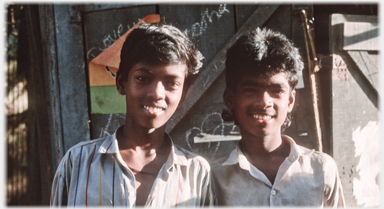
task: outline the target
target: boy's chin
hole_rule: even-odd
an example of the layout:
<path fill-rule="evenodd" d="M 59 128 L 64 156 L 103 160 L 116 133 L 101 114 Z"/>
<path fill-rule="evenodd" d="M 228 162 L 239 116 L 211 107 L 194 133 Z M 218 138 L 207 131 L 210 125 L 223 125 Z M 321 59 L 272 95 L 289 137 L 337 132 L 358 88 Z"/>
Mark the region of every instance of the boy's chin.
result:
<path fill-rule="evenodd" d="M 157 130 L 162 129 L 166 130 L 164 129 L 166 124 L 167 123 L 156 123 L 154 124 L 153 124 L 142 126 L 145 130 L 146 129 L 149 134 L 155 132 Z"/>

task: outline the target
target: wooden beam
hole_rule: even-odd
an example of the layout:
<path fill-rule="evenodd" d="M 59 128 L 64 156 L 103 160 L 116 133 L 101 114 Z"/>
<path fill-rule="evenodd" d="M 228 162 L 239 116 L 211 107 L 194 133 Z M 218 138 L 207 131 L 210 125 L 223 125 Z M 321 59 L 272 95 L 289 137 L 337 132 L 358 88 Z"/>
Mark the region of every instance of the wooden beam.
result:
<path fill-rule="evenodd" d="M 370 83 L 374 89 L 378 92 L 379 84 L 379 80 L 378 82 L 379 77 L 379 73 L 377 65 L 373 62 L 369 56 L 368 52 L 364 51 L 347 51 L 350 56 L 364 76 Z"/>
<path fill-rule="evenodd" d="M 346 50 L 361 50 L 374 51 L 378 51 L 380 46 L 379 41 L 379 28 L 378 23 L 366 22 L 344 22 L 343 49 Z"/>
<path fill-rule="evenodd" d="M 175 113 L 168 122 L 166 130 L 169 134 L 172 130 L 204 93 L 223 71 L 225 66 L 226 52 L 228 48 L 234 44 L 239 37 L 249 31 L 257 28 L 262 26 L 270 17 L 275 11 L 278 8 L 279 4 L 274 4 L 272 5 L 260 5 L 258 8 L 249 18 L 238 31 L 227 43 L 223 48 L 216 56 L 210 64 L 204 69 L 203 69 L 193 85 L 191 86 L 185 99 L 183 103 L 181 103 Z"/>

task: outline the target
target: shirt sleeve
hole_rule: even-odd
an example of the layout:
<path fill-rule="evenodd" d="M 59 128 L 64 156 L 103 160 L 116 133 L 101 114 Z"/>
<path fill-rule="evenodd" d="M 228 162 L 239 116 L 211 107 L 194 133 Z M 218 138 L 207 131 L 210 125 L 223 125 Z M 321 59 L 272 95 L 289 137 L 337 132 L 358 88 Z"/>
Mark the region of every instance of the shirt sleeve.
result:
<path fill-rule="evenodd" d="M 67 205 L 68 192 L 68 188 L 67 186 L 70 181 L 70 169 L 71 165 L 68 162 L 68 152 L 62 159 L 56 171 L 53 181 L 51 191 L 51 204 L 50 202 L 51 207 L 58 207 L 62 206 Z"/>
<path fill-rule="evenodd" d="M 324 207 L 345 207 L 345 203 L 342 186 L 339 174 L 336 163 L 333 158 L 327 155 L 326 157 L 325 170 L 325 178 L 324 199 Z"/>

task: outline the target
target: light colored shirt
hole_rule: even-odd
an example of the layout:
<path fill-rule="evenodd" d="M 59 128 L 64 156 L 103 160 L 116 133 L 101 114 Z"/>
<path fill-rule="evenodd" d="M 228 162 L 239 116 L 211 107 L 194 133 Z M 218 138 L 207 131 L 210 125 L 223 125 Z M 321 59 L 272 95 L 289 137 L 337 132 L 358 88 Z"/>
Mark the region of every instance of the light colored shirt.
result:
<path fill-rule="evenodd" d="M 272 207 L 281 206 L 290 207 L 301 206 L 330 207 L 345 206 L 341 182 L 336 164 L 332 157 L 327 154 L 305 148 L 296 144 L 293 139 L 287 136 L 282 136 L 283 140 L 288 140 L 290 147 L 290 153 L 279 168 L 273 185 L 265 175 L 248 161 L 238 146 L 230 153 L 229 157 L 218 162 L 211 164 L 214 189 L 217 197 L 218 205 L 237 206 L 255 206 Z"/>
<path fill-rule="evenodd" d="M 81 142 L 70 149 L 62 159 L 57 169 L 53 182 L 51 196 L 51 206 L 69 205 L 69 207 L 80 206 L 112 206 L 135 207 L 136 197 L 135 177 L 132 172 L 127 166 L 120 155 L 115 131 L 113 135 L 89 141 Z M 207 161 L 203 158 L 173 144 L 171 138 L 167 135 L 167 139 L 171 140 L 172 144 L 170 153 L 167 160 L 158 173 L 146 202 L 145 207 L 199 207 L 205 205 L 213 205 L 213 201 L 211 187 L 211 180 L 210 167 Z"/>

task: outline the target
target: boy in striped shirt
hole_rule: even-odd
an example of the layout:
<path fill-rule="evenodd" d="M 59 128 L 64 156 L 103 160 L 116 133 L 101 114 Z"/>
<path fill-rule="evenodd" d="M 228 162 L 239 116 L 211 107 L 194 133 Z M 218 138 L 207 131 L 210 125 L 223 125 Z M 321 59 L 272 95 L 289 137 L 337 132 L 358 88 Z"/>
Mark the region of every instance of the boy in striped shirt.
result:
<path fill-rule="evenodd" d="M 73 206 L 116 206 L 133 207 L 137 206 L 154 207 L 178 207 L 212 205 L 210 167 L 206 160 L 199 156 L 173 144 L 169 135 L 165 133 L 166 124 L 184 98 L 193 78 L 198 73 L 203 57 L 200 52 L 196 49 L 186 35 L 173 26 L 162 24 L 155 23 L 138 25 L 128 36 L 121 50 L 121 61 L 116 79 L 117 90 L 121 95 L 125 95 L 127 109 L 125 124 L 117 129 L 113 135 L 77 144 L 68 151 L 61 161 L 53 181 L 51 205 L 56 206 L 64 205 Z"/>

